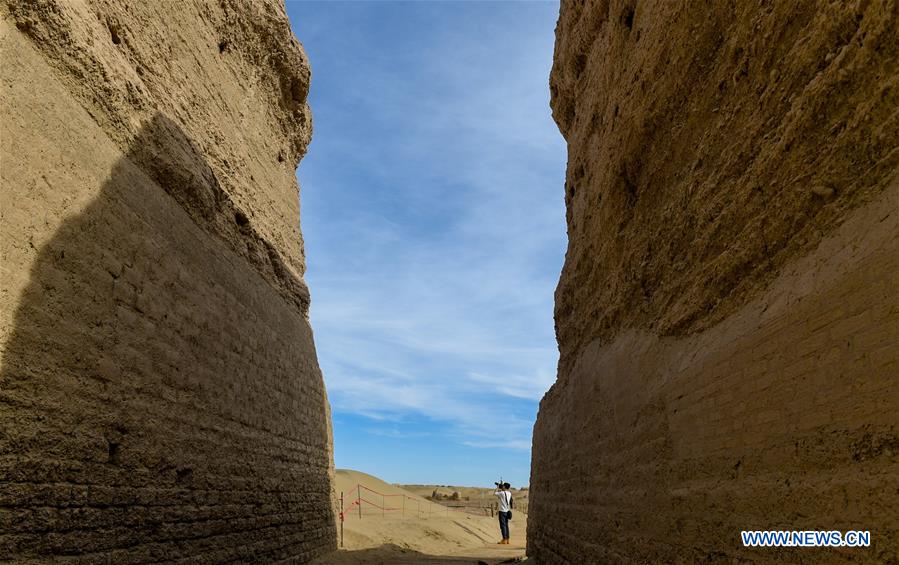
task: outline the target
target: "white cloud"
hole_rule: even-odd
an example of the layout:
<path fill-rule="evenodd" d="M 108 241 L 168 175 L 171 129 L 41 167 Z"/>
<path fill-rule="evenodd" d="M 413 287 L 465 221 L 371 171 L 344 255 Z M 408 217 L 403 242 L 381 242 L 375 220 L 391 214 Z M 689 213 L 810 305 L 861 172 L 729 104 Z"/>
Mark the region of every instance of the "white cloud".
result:
<path fill-rule="evenodd" d="M 504 411 L 502 445 L 528 450 L 536 403 L 554 379 L 557 352 L 553 335 L 552 298 L 565 247 L 563 187 L 565 145 L 549 116 L 547 76 L 551 65 L 553 20 L 544 22 L 540 31 L 493 22 L 475 36 L 466 28 L 442 28 L 402 65 L 376 50 L 361 55 L 358 67 L 341 63 L 354 83 L 339 91 L 339 108 L 313 103 L 317 126 L 310 152 L 298 171 L 303 183 L 303 225 L 307 243 L 308 275 L 313 300 L 311 314 L 321 363 L 335 412 L 351 412 L 387 422 L 376 429 L 398 431 L 404 415 L 413 414 L 448 425 L 456 442 L 473 446 L 496 446 L 495 413 Z M 313 72 L 327 72 L 327 68 L 313 60 Z"/>

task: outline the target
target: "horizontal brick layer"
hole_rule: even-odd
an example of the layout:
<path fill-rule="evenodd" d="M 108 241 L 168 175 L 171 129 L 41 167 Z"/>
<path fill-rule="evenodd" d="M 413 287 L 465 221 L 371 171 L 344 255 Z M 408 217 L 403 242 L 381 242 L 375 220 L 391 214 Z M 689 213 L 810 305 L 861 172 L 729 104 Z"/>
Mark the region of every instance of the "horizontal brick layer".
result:
<path fill-rule="evenodd" d="M 66 82 L 19 31 L 3 20 L 3 52 L 18 53 L 4 69 L 2 141 L 2 307 L 0 389 L 0 561 L 45 561 L 68 558 L 86 563 L 306 561 L 335 548 L 330 427 L 327 401 L 306 313 L 248 259 L 256 241 L 223 238 L 171 192 L 184 189 L 214 195 L 209 178 L 191 176 L 183 171 L 210 171 L 201 148 L 167 115 L 158 112 L 140 131 L 125 153 L 70 92 Z M 161 187 L 159 170 L 146 170 L 153 151 L 172 151 L 178 155 L 156 154 L 158 162 L 181 163 L 185 168 Z"/>
<path fill-rule="evenodd" d="M 542 401 L 535 432 L 528 552 L 542 563 L 701 561 L 890 562 L 899 558 L 896 478 L 899 474 L 899 397 L 895 394 L 899 383 L 899 241 L 899 185 L 894 185 L 880 199 L 859 210 L 808 256 L 791 263 L 766 293 L 717 327 L 687 339 L 663 338 L 631 331 L 606 346 L 595 344 L 581 354 L 571 374 L 561 378 Z M 872 530 L 872 548 L 835 550 L 743 549 L 738 532 L 747 529 L 804 529 Z"/>

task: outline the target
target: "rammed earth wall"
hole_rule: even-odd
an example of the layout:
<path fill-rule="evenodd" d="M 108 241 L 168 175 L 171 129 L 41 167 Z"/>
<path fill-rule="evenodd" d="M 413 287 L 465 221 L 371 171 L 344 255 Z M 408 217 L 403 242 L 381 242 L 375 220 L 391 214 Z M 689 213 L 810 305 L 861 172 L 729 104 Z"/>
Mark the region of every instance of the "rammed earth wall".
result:
<path fill-rule="evenodd" d="M 2 49 L 2 188 L 0 330 L 0 561 L 76 557 L 89 562 L 142 562 L 180 558 L 207 562 L 288 560 L 305 561 L 335 548 L 330 417 L 309 323 L 295 169 L 311 136 L 311 117 L 306 101 L 310 72 L 304 53 L 290 31 L 283 5 L 275 1 L 8 1 L 0 5 L 0 45 Z"/>
<path fill-rule="evenodd" d="M 541 563 L 850 561 L 888 562 L 898 559 L 899 394 L 899 184 L 899 51 L 897 3 L 786 1 L 736 3 L 585 1 L 562 1 L 551 84 L 553 113 L 570 149 L 565 189 L 569 245 L 556 296 L 556 327 L 561 355 L 558 380 L 543 399 L 534 433 L 528 553 Z M 743 549 L 739 535 L 743 529 L 871 530 L 872 546 L 866 549 Z"/>

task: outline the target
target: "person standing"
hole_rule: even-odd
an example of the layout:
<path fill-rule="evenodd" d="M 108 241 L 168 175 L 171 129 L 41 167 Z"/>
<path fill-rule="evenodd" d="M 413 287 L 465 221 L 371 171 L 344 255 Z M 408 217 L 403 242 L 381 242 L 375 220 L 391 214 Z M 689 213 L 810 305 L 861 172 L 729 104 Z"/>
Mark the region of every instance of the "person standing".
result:
<path fill-rule="evenodd" d="M 511 504 L 512 496 L 510 490 L 511 484 L 507 483 L 495 483 L 497 487 L 494 493 L 499 499 L 498 513 L 500 530 L 501 530 L 502 540 L 497 544 L 509 544 L 510 540 L 509 527 L 508 523 L 511 518 Z"/>

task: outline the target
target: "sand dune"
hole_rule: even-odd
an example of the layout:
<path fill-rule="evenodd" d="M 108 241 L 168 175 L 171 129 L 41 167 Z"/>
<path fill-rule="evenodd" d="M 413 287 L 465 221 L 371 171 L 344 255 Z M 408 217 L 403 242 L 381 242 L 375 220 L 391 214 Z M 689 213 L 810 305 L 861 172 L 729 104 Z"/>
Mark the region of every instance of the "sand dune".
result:
<path fill-rule="evenodd" d="M 444 557 L 452 562 L 461 562 L 481 560 L 494 563 L 524 554 L 524 534 L 526 527 L 523 516 L 516 515 L 512 524 L 512 545 L 498 547 L 499 533 L 496 518 L 477 516 L 450 509 L 368 474 L 350 470 L 337 470 L 335 474 L 335 490 L 344 495 L 345 519 L 343 523 L 343 541 L 345 550 L 316 563 L 395 562 L 415 562 L 419 560 L 430 562 Z M 360 493 L 362 500 L 360 518 L 360 505 L 356 502 Z"/>
<path fill-rule="evenodd" d="M 420 496 L 427 498 L 434 492 L 441 496 L 446 497 L 440 504 L 452 507 L 466 508 L 469 513 L 490 515 L 490 506 L 495 507 L 498 501 L 493 494 L 494 488 L 446 485 L 400 484 L 396 486 Z M 521 489 L 511 488 L 514 502 L 515 513 L 527 513 L 529 498 L 529 489 Z M 459 494 L 459 500 L 450 499 L 454 492 Z"/>

